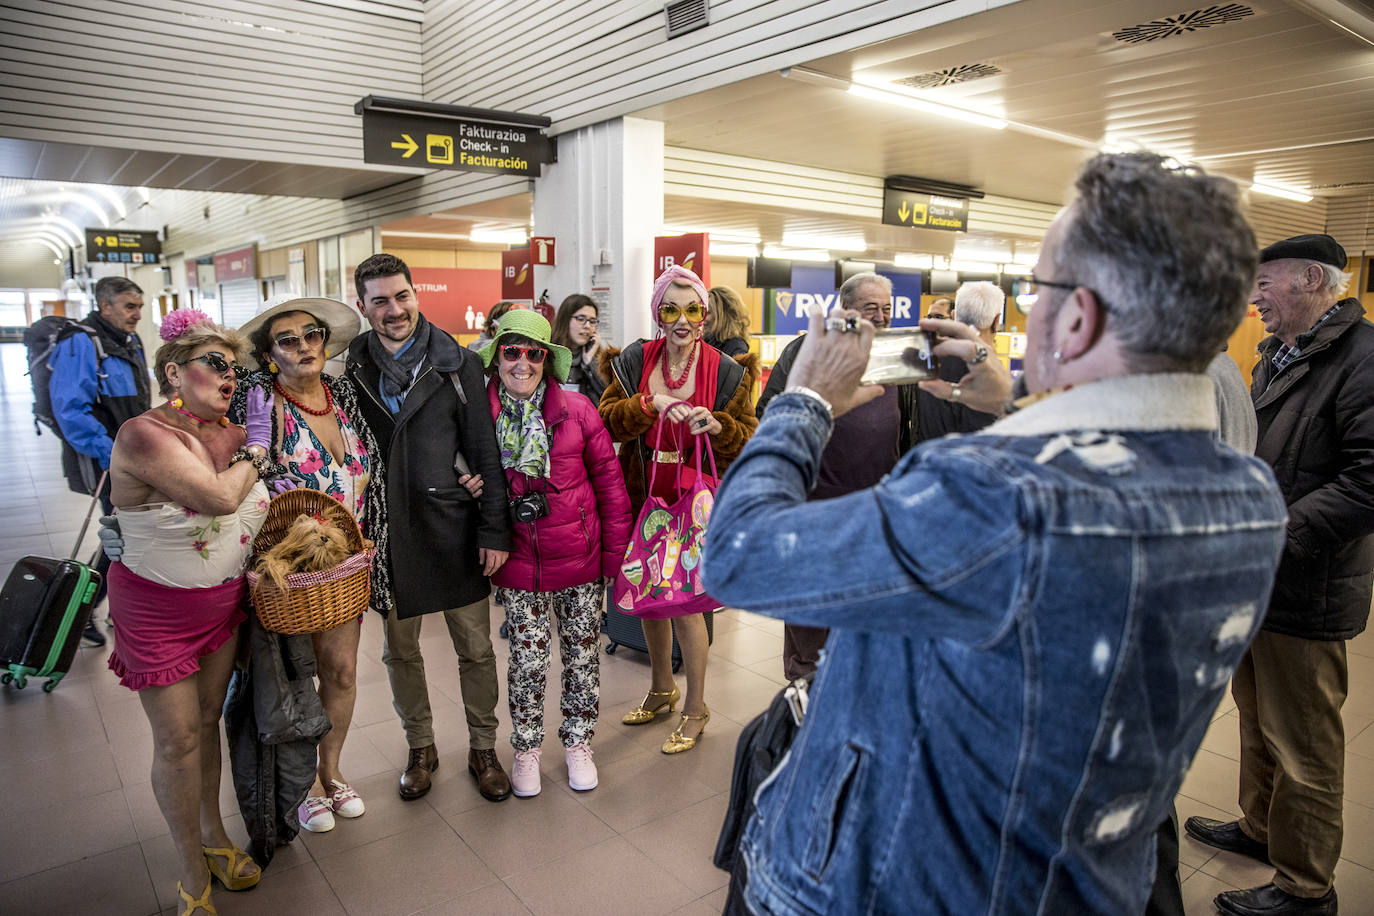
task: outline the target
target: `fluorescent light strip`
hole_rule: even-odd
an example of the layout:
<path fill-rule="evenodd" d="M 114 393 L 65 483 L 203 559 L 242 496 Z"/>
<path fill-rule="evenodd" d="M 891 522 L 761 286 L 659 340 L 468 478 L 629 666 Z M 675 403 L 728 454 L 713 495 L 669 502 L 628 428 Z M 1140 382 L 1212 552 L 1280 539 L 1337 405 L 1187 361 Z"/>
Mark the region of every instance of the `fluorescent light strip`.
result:
<path fill-rule="evenodd" d="M 709 245 L 709 251 L 712 256 L 733 257 L 753 257 L 759 255 L 759 249 L 757 244 L 726 242 L 718 242 L 711 238 Z"/>
<path fill-rule="evenodd" d="M 101 197 L 114 208 L 120 219 L 127 218 L 127 210 L 120 195 L 108 186 L 102 185 L 87 185 L 87 189 Z"/>
<path fill-rule="evenodd" d="M 797 261 L 822 262 L 834 260 L 829 251 L 821 250 L 795 249 L 782 248 L 773 246 L 766 246 L 763 252 L 763 257 Z"/>
<path fill-rule="evenodd" d="M 1306 203 L 1313 199 L 1312 195 L 1298 190 L 1270 184 L 1256 182 L 1251 184 L 1250 190 L 1256 192 L 1285 199 Z"/>
<path fill-rule="evenodd" d="M 931 269 L 933 265 L 934 256 L 929 254 L 915 254 L 899 253 L 894 256 L 893 262 L 895 266 L 913 269 Z"/>
<path fill-rule="evenodd" d="M 990 116 L 892 91 L 858 83 L 851 83 L 847 92 L 860 97 L 906 107 L 926 113 L 957 120 L 996 130 L 1004 129 L 1009 124 L 1007 120 Z"/>
<path fill-rule="evenodd" d="M 448 239 L 455 240 L 468 240 L 470 236 L 458 234 L 403 231 L 395 231 L 382 229 L 382 236 L 389 236 L 419 238 Z"/>
<path fill-rule="evenodd" d="M 529 235 L 526 229 L 502 229 L 480 228 L 474 227 L 470 235 L 471 242 L 482 243 L 519 244 L 528 241 Z"/>
<path fill-rule="evenodd" d="M 867 242 L 862 238 L 815 235 L 800 233 L 794 234 L 783 233 L 782 246 L 802 248 L 836 250 L 851 252 L 863 252 L 868 250 Z"/>
<path fill-rule="evenodd" d="M 664 225 L 660 231 L 665 235 L 679 235 L 703 233 L 707 234 L 712 244 L 717 241 L 750 244 L 758 245 L 762 242 L 761 236 L 755 233 L 744 232 L 735 230 L 719 230 L 707 228 L 689 228 Z"/>

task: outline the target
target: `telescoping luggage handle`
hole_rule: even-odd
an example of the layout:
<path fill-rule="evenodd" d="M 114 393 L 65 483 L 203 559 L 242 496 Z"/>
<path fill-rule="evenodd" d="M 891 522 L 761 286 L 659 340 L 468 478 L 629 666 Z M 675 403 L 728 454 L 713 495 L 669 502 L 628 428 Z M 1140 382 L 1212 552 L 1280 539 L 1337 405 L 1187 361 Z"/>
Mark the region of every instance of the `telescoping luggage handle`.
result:
<path fill-rule="evenodd" d="M 92 496 L 92 500 L 69 558 L 74 561 L 87 531 L 95 508 L 99 501 L 99 496 L 103 490 L 109 471 L 103 471 Z M 92 561 L 86 565 L 94 567 L 98 561 L 101 548 L 97 546 L 96 551 L 92 556 Z"/>

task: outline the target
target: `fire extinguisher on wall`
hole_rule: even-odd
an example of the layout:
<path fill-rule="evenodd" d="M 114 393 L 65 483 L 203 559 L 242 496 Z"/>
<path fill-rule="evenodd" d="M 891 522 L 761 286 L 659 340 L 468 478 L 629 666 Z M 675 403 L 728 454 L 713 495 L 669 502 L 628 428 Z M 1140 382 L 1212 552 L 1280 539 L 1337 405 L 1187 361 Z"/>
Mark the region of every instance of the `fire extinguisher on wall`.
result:
<path fill-rule="evenodd" d="M 552 303 L 548 299 L 548 291 L 546 288 L 540 295 L 538 302 L 534 306 L 534 310 L 545 318 L 552 325 L 555 314 L 555 309 Z"/>

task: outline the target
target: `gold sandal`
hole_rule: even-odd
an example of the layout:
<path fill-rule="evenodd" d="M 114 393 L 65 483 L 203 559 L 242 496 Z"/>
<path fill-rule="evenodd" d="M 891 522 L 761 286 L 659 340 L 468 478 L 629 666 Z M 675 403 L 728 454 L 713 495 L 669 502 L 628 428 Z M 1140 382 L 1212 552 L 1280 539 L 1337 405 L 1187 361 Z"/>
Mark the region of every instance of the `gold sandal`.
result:
<path fill-rule="evenodd" d="M 178 916 L 192 916 L 195 912 L 200 911 L 217 916 L 217 910 L 210 902 L 210 896 L 213 882 L 208 874 L 207 881 L 203 894 L 198 898 L 192 898 L 183 888 L 182 884 L 178 881 L 177 888 L 178 895 L 185 907 L 179 912 Z"/>
<path fill-rule="evenodd" d="M 622 722 L 627 725 L 641 725 L 652 721 L 665 705 L 670 714 L 674 711 L 676 703 L 680 700 L 680 693 L 675 684 L 670 692 L 648 691 L 644 700 L 636 707 L 623 717 Z M 650 704 L 654 697 L 662 698 L 651 707 Z"/>
<path fill-rule="evenodd" d="M 255 864 L 250 855 L 231 842 L 231 846 L 226 848 L 202 847 L 205 858 L 211 875 L 220 882 L 225 889 L 231 891 L 243 891 L 255 887 L 261 879 L 261 869 L 247 876 L 241 873 L 244 865 Z M 225 867 L 220 865 L 220 856 L 225 860 Z"/>
<path fill-rule="evenodd" d="M 709 709 L 705 709 L 704 713 L 700 715 L 690 715 L 683 713 L 677 728 L 667 738 L 662 747 L 662 753 L 667 754 L 677 754 L 693 749 L 702 734 L 710 717 Z M 688 737 L 683 734 L 683 729 L 689 721 L 702 721 L 702 726 L 695 737 Z"/>

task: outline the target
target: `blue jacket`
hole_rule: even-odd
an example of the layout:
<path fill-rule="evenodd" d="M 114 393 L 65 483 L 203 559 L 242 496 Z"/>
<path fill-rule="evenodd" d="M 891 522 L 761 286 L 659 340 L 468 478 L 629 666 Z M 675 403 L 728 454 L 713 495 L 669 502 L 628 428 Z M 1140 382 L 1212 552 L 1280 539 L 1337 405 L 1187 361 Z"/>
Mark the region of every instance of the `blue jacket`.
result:
<path fill-rule="evenodd" d="M 1154 838 L 1236 664 L 1260 623 L 1284 539 L 1285 506 L 1268 467 L 1217 442 L 1213 386 L 1201 375 L 1151 375 L 1110 379 L 1061 392 L 975 435 L 927 442 L 908 454 L 878 487 L 833 500 L 805 503 L 831 423 L 822 406 L 800 394 L 780 394 L 722 484 L 711 518 L 703 564 L 706 589 L 724 604 L 831 630 L 805 722 L 788 755 L 756 794 L 757 810 L 744 836 L 749 904 L 760 914 L 921 913 L 996 914 L 1141 913 L 1154 875 Z"/>
<path fill-rule="evenodd" d="M 151 405 L 147 365 L 141 342 L 136 334 L 125 334 L 102 320 L 94 310 L 81 323 L 96 330 L 100 336 L 105 359 L 98 361 L 95 347 L 87 333 L 76 331 L 55 346 L 49 360 L 52 371 L 49 388 L 53 411 L 66 444 L 78 455 L 90 459 L 98 466 L 95 476 L 109 467 L 113 439 L 123 422 L 148 410 Z M 90 479 L 84 492 L 90 492 L 95 480 Z M 69 480 L 73 470 L 67 467 Z M 64 468 L 69 463 L 64 455 Z"/>

